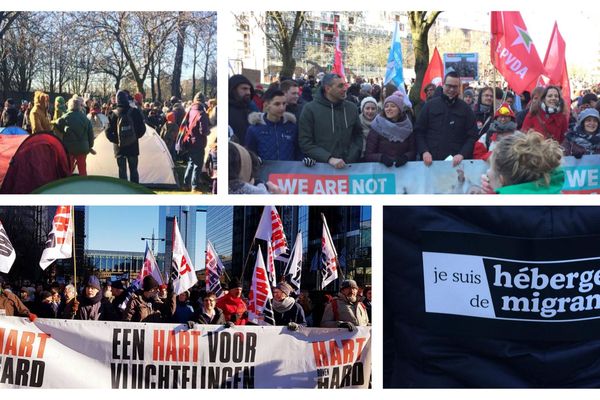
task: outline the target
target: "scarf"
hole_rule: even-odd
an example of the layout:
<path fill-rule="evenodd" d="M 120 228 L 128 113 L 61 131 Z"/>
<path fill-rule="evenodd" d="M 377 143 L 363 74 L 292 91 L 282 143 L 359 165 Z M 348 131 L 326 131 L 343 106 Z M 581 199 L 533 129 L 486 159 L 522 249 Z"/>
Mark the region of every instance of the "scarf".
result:
<path fill-rule="evenodd" d="M 480 112 L 484 113 L 485 114 L 489 113 L 491 109 L 491 106 L 483 104 L 479 104 L 479 108 Z"/>
<path fill-rule="evenodd" d="M 285 300 L 279 301 L 273 299 L 273 310 L 279 313 L 284 313 L 288 311 L 292 308 L 295 303 L 295 300 L 291 297 L 287 297 L 283 299 Z"/>
<path fill-rule="evenodd" d="M 587 154 L 593 154 L 600 149 L 600 143 L 593 143 L 592 139 L 599 133 L 590 134 L 585 132 L 583 126 L 579 125 L 574 131 L 567 134 L 567 139 L 572 142 L 585 149 Z"/>
<path fill-rule="evenodd" d="M 98 291 L 98 292 L 95 297 L 90 298 L 85 295 L 85 292 L 80 296 L 80 300 L 79 301 L 82 306 L 94 305 L 95 304 L 101 301 L 103 297 L 103 295 L 102 291 Z M 84 290 L 85 291 L 85 287 Z"/>
<path fill-rule="evenodd" d="M 365 136 L 366 138 L 366 135 L 371 128 L 371 123 L 372 125 L 373 120 L 369 121 L 362 115 L 364 114 L 359 114 L 359 118 L 361 126 L 363 130 L 363 133 L 366 132 Z"/>
<path fill-rule="evenodd" d="M 412 133 L 412 123 L 405 115 L 403 120 L 398 122 L 393 122 L 380 115 L 377 115 L 371 124 L 371 128 L 376 132 L 391 142 L 404 142 Z"/>
<path fill-rule="evenodd" d="M 559 113 L 561 110 L 561 108 L 560 103 L 558 107 L 553 107 L 545 106 L 547 105 L 543 102 L 541 102 L 541 107 L 544 112 L 549 115 L 556 114 L 554 113 Z"/>

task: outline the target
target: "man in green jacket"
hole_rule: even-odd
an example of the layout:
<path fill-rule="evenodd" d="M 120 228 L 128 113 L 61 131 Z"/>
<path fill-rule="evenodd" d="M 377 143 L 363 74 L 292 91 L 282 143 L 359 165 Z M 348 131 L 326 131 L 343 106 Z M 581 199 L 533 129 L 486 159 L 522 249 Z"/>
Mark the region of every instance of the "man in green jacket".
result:
<path fill-rule="evenodd" d="M 82 104 L 78 98 L 72 98 L 67 102 L 68 112 L 59 118 L 56 122 L 56 129 L 63 134 L 63 142 L 70 158 L 73 168 L 77 165 L 78 171 L 80 176 L 87 176 L 86 159 L 88 153 L 96 154 L 92 149 L 94 142 L 93 126 L 86 116 L 82 111 Z"/>
<path fill-rule="evenodd" d="M 338 74 L 326 74 L 321 81 L 321 88 L 317 93 L 313 101 L 305 105 L 299 120 L 299 146 L 305 155 L 319 162 L 326 162 L 336 168 L 345 168 L 347 164 L 359 161 L 362 148 L 363 137 L 357 107 L 352 103 L 346 100 L 346 83 Z"/>

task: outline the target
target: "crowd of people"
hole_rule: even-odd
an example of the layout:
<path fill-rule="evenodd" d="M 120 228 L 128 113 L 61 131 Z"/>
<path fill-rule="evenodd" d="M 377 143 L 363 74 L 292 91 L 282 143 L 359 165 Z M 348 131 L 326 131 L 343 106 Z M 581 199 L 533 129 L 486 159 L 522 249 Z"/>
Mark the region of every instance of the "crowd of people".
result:
<path fill-rule="evenodd" d="M 448 160 L 456 167 L 464 160 L 478 159 L 490 162 L 490 171 L 482 177 L 479 193 L 560 193 L 564 176 L 560 165 L 562 156 L 582 157 L 587 154 L 600 154 L 600 103 L 598 97 L 600 86 L 581 91 L 571 99 L 563 100 L 561 88 L 555 86 L 539 87 L 519 95 L 510 90 L 485 86 L 474 88 L 461 81 L 456 72 L 448 72 L 439 87 L 428 83 L 422 90 L 427 100 L 414 107 L 407 95 L 407 87 L 396 88 L 392 83 L 384 86 L 363 81 L 359 76 L 350 86 L 341 76 L 332 73 L 296 80 L 285 78 L 271 84 L 265 91 L 261 84 L 256 87 L 243 75 L 232 75 L 229 80 L 229 193 L 282 193 L 282 189 L 270 182 L 256 181 L 263 160 L 298 161 L 310 168 L 317 163 L 327 163 L 340 170 L 352 163 L 377 162 L 389 167 L 401 167 L 410 161 L 421 161 L 428 167 L 433 161 Z M 517 170 L 507 176 L 507 170 Z"/>
<path fill-rule="evenodd" d="M 231 278 L 220 297 L 202 288 L 204 282 L 197 284 L 189 290 L 176 296 L 171 285 L 160 285 L 152 275 L 145 276 L 136 286 L 125 280 L 108 281 L 103 283 L 93 274 L 84 279 L 78 294 L 73 284 L 61 284 L 57 282 L 47 285 L 26 280 L 9 282 L 0 275 L 0 315 L 29 317 L 33 322 L 37 317 L 46 318 L 87 320 L 149 322 L 186 324 L 191 328 L 196 324 L 223 325 L 230 327 L 237 325 L 252 325 L 249 319 L 247 293 L 243 291 L 242 282 L 236 278 Z M 354 280 L 348 279 L 341 282 L 339 293 L 334 297 L 328 294 L 303 290 L 296 296 L 291 286 L 283 281 L 272 288 L 273 298 L 272 303 L 275 325 L 286 326 L 291 330 L 297 330 L 303 327 L 340 327 L 352 331 L 357 326 L 371 325 L 371 287 L 359 288 Z"/>
<path fill-rule="evenodd" d="M 73 173 L 77 167 L 77 173 L 81 176 L 87 176 L 87 156 L 96 154 L 94 147 L 95 138 L 102 134 L 113 144 L 119 178 L 139 184 L 138 160 L 140 153 L 139 140 L 145 134 L 147 125 L 157 131 L 169 150 L 174 161 L 178 160 L 187 161 L 187 168 L 184 175 L 183 191 L 200 192 L 199 183 L 203 168 L 212 182 L 212 191 L 216 194 L 217 184 L 217 157 L 216 142 L 209 147 L 207 158 L 205 152 L 210 128 L 216 125 L 216 99 L 206 100 L 202 93 L 198 92 L 192 101 L 184 102 L 174 96 L 163 103 L 157 102 L 144 102 L 143 93 L 137 93 L 132 96 L 127 90 L 119 90 L 112 98 L 105 102 L 98 98 L 88 97 L 84 98 L 76 94 L 66 100 L 61 96 L 56 96 L 52 104 L 49 95 L 41 91 L 35 91 L 32 102 L 23 99 L 20 103 L 14 99 L 9 98 L 0 104 L 0 127 L 7 129 L 14 127 L 21 128 L 31 134 L 46 133 L 53 134 L 62 140 L 69 157 Z M 179 137 L 181 141 L 180 146 L 176 146 Z"/>

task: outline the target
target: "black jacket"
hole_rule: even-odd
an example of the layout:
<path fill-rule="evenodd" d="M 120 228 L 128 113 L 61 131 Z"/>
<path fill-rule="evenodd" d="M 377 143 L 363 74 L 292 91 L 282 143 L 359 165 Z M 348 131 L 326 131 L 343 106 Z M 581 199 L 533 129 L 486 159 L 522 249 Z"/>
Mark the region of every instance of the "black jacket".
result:
<path fill-rule="evenodd" d="M 409 387 L 449 388 L 468 387 L 600 387 L 600 334 L 594 339 L 580 340 L 567 335 L 558 341 L 540 340 L 538 336 L 527 340 L 469 333 L 457 334 L 443 333 L 431 326 L 431 315 L 425 314 L 423 272 L 423 230 L 488 234 L 527 238 L 560 238 L 572 236 L 600 235 L 600 209 L 596 207 L 512 207 L 384 207 L 383 307 L 384 317 L 384 387 L 404 388 Z M 469 319 L 473 329 L 488 322 L 486 318 L 464 317 Z M 544 329 L 555 329 L 553 323 Z M 512 321 L 498 321 L 505 325 Z"/>
<path fill-rule="evenodd" d="M 434 160 L 444 160 L 450 155 L 462 154 L 465 159 L 472 158 L 474 144 L 478 138 L 478 132 L 473 111 L 463 100 L 457 99 L 452 103 L 443 95 L 439 97 L 435 97 L 425 103 L 419 114 L 414 130 L 416 137 L 417 151 L 420 156 L 427 151 L 431 153 Z"/>
<path fill-rule="evenodd" d="M 242 75 L 232 75 L 229 80 L 229 92 L 228 123 L 241 144 L 245 143 L 245 135 L 249 125 L 248 116 L 252 110 L 250 103 L 246 103 L 242 101 L 237 101 L 235 95 L 236 88 L 241 84 L 248 84 L 251 88 L 251 98 L 254 98 L 254 91 L 253 86 L 249 80 Z"/>
<path fill-rule="evenodd" d="M 114 156 L 139 156 L 139 139 L 145 134 L 146 126 L 144 122 L 144 118 L 140 110 L 136 108 L 118 106 L 116 110 L 108 115 L 109 125 L 105 131 L 108 140 L 114 144 Z M 122 147 L 118 145 L 117 123 L 119 117 L 131 109 L 133 111 L 131 115 L 135 132 L 138 140 L 130 145 Z"/>

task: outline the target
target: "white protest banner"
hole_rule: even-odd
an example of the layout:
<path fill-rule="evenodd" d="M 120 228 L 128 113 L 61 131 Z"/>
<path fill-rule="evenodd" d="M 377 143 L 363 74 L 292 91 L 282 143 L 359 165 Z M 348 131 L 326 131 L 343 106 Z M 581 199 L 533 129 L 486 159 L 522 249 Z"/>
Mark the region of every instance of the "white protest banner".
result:
<path fill-rule="evenodd" d="M 293 333 L 285 327 L 270 327 L 248 326 L 225 329 L 219 325 L 196 325 L 194 330 L 188 330 L 186 325 L 169 324 L 38 319 L 33 323 L 25 318 L 0 316 L 0 388 L 120 388 L 124 389 L 163 388 L 197 389 L 204 388 L 368 388 L 371 371 L 371 327 L 359 327 L 353 332 L 341 329 L 305 328 Z"/>
<path fill-rule="evenodd" d="M 478 193 L 481 189 L 481 175 L 486 173 L 490 165 L 482 160 L 464 160 L 456 167 L 452 167 L 452 161 L 435 161 L 428 168 L 420 161 L 412 161 L 401 167 L 387 167 L 380 163 L 355 163 L 344 169 L 336 169 L 325 163 L 319 163 L 308 169 L 302 162 L 286 161 L 265 161 L 259 173 L 260 180 L 273 182 L 288 194 L 463 194 Z M 600 193 L 600 155 L 585 155 L 580 160 L 570 156 L 563 158 L 562 164 L 565 174 L 563 193 Z"/>

